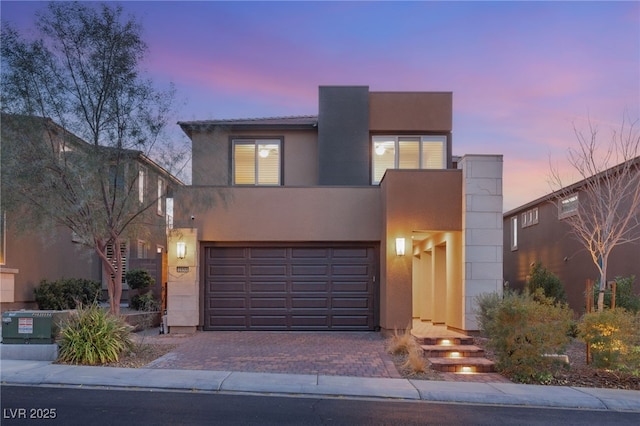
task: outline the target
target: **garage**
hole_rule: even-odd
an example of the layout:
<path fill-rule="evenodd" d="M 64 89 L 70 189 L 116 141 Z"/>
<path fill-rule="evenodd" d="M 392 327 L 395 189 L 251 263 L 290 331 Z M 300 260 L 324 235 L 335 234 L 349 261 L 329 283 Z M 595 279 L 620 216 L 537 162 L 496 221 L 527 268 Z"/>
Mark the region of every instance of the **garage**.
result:
<path fill-rule="evenodd" d="M 377 260 L 375 247 L 371 245 L 340 244 L 328 246 L 298 245 L 276 246 L 271 245 L 239 246 L 204 245 L 205 264 L 204 281 L 204 330 L 373 330 L 377 324 L 377 284 L 376 280 Z"/>

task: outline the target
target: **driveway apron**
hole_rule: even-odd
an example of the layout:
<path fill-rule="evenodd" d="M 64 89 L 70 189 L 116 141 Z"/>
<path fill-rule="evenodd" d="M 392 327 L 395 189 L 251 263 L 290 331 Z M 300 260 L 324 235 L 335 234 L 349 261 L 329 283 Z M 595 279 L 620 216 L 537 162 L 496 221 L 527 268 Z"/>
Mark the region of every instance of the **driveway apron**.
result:
<path fill-rule="evenodd" d="M 385 352 L 385 340 L 379 333 L 369 332 L 272 332 L 240 331 L 216 331 L 212 332 L 198 332 L 192 335 L 175 341 L 179 345 L 173 350 L 145 367 L 149 368 L 206 370 L 328 375 L 366 377 L 395 378 L 401 377 L 389 355 Z M 151 342 L 164 339 L 159 336 L 146 341 Z"/>

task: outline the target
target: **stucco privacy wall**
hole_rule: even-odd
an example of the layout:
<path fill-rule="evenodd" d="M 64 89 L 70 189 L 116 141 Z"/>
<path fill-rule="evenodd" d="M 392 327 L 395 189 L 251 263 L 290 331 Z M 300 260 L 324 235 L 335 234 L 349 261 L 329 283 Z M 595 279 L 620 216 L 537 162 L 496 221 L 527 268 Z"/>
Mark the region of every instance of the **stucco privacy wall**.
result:
<path fill-rule="evenodd" d="M 503 289 L 502 270 L 503 245 L 502 210 L 503 203 L 502 190 L 502 168 L 503 164 L 501 155 L 465 155 L 458 164 L 463 173 L 463 198 L 462 203 L 464 262 L 463 278 L 464 288 L 464 298 L 462 302 L 464 309 L 464 330 L 477 330 L 475 299 L 479 294 L 496 292 L 502 294 Z"/>

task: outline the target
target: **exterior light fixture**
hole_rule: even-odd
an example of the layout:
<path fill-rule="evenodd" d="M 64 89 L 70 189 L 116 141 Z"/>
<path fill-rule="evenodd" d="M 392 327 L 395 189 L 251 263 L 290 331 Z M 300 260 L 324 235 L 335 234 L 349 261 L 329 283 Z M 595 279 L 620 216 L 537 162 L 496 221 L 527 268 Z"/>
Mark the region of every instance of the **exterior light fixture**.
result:
<path fill-rule="evenodd" d="M 186 242 L 180 241 L 181 242 L 177 242 L 176 251 L 176 255 L 178 259 L 183 259 L 186 257 L 186 253 L 187 249 L 186 246 Z"/>
<path fill-rule="evenodd" d="M 395 247 L 397 256 L 404 256 L 405 254 L 405 238 L 396 238 L 396 242 Z"/>

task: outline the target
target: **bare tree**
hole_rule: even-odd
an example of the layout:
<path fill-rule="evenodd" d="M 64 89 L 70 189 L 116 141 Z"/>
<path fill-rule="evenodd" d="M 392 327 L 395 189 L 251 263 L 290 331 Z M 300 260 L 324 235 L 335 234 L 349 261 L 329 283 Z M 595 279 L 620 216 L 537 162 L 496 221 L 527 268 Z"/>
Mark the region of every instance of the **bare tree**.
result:
<path fill-rule="evenodd" d="M 166 154 L 172 147 L 163 137 L 170 115 L 174 97 L 173 88 L 159 92 L 152 82 L 141 75 L 139 68 L 147 48 L 141 37 L 142 28 L 133 17 L 124 17 L 121 6 L 52 2 L 37 20 L 38 40 L 28 40 L 4 23 L 2 30 L 2 62 L 3 123 L 2 166 L 3 208 L 14 211 L 13 219 L 22 221 L 25 228 L 35 225 L 45 228 L 63 226 L 72 230 L 78 240 L 95 251 L 100 259 L 107 283 L 111 313 L 118 314 L 122 290 L 122 261 L 119 247 L 129 234 L 150 224 L 149 211 L 166 192 L 159 193 L 143 202 L 137 196 L 139 173 L 135 165 L 142 159 L 146 161 L 157 151 Z M 173 150 L 169 157 L 178 162 L 184 159 L 186 151 Z M 108 254 L 109 247 L 114 248 L 111 258 Z"/>
<path fill-rule="evenodd" d="M 619 245 L 640 241 L 640 135 L 638 131 L 638 120 L 629 120 L 625 115 L 619 129 L 613 130 L 610 137 L 602 141 L 597 127 L 590 120 L 586 131 L 580 130 L 574 124 L 574 130 L 578 143 L 577 147 L 569 149 L 567 158 L 570 166 L 582 180 L 572 185 L 565 186 L 557 167 L 551 166 L 551 184 L 556 190 L 559 213 L 569 225 L 574 236 L 582 243 L 589 253 L 600 274 L 599 292 L 597 306 L 598 311 L 602 311 L 604 304 L 604 292 L 607 281 L 607 266 L 612 250 Z M 563 212 L 563 203 L 571 203 L 576 207 L 570 212 Z"/>

